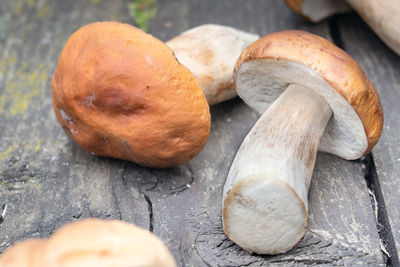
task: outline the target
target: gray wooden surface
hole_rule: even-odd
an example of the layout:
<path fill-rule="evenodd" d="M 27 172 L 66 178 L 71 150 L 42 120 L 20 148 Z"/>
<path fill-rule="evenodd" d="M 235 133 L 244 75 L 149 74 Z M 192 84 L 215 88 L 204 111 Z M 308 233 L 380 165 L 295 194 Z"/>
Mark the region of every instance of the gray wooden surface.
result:
<path fill-rule="evenodd" d="M 294 249 L 283 255 L 273 256 L 250 255 L 229 241 L 222 232 L 221 219 L 222 188 L 230 165 L 239 145 L 258 117 L 238 98 L 212 107 L 212 130 L 207 145 L 199 155 L 184 165 L 169 169 L 144 168 L 133 163 L 91 156 L 69 140 L 57 123 L 52 109 L 50 81 L 59 54 L 70 34 L 81 26 L 94 21 L 115 20 L 134 24 L 126 8 L 128 1 L 83 1 L 18 0 L 0 2 L 0 213 L 0 251 L 20 240 L 33 237 L 46 237 L 63 224 L 82 218 L 91 217 L 121 219 L 151 230 L 165 242 L 175 257 L 179 266 L 231 266 L 298 265 L 344 265 L 377 266 L 384 263 L 386 258 L 382 253 L 374 212 L 364 177 L 365 173 L 361 161 L 347 161 L 319 152 L 310 190 L 310 217 L 307 234 Z M 150 33 L 165 41 L 187 29 L 205 23 L 223 24 L 262 35 L 285 29 L 303 29 L 333 40 L 327 22 L 317 25 L 305 23 L 288 9 L 282 1 L 270 0 L 187 0 L 159 0 L 158 15 L 150 24 Z M 392 133 L 385 129 L 388 141 L 400 143 L 395 133 L 397 113 L 390 122 L 386 109 L 387 127 L 393 127 Z M 385 160 L 385 140 L 374 153 L 375 158 Z M 366 70 L 374 83 L 385 83 L 371 70 Z M 384 71 L 394 71 L 395 62 L 389 62 Z M 385 50 L 383 45 L 375 41 L 375 50 Z M 397 172 L 393 167 L 388 167 L 394 177 Z M 354 57 L 363 64 L 363 56 Z M 393 103 L 392 108 L 397 108 L 395 98 Z M 349 30 L 349 38 L 354 38 Z"/>
<path fill-rule="evenodd" d="M 388 48 L 384 44 L 357 16 L 343 16 L 341 24 L 343 41 L 346 49 L 360 64 L 364 69 L 379 92 L 384 113 L 385 121 L 384 131 L 380 140 L 373 152 L 380 187 L 375 189 L 382 192 L 383 198 L 391 229 L 397 250 L 391 253 L 400 254 L 400 145 L 400 57 Z M 357 27 L 348 27 L 345 25 L 353 25 Z"/>

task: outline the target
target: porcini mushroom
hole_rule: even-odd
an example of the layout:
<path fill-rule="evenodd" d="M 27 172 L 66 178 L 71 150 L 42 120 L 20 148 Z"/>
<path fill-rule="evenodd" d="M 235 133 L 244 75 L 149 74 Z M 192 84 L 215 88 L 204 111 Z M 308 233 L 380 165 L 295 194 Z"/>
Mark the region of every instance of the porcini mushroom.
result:
<path fill-rule="evenodd" d="M 40 267 L 44 266 L 59 267 L 104 267 L 115 266 L 124 267 L 137 266 L 160 267 L 175 267 L 176 265 L 174 258 L 162 242 L 155 235 L 148 231 L 131 224 L 120 221 L 111 221 L 96 219 L 87 219 L 68 224 L 60 228 L 48 239 L 36 239 L 24 241 L 6 250 L 0 259 L 0 266 L 5 267 Z"/>
<path fill-rule="evenodd" d="M 245 32 L 229 27 L 219 25 L 207 24 L 189 30 L 166 42 L 166 45 L 172 49 L 180 63 L 189 68 L 197 79 L 207 99 L 210 106 L 232 98 L 237 95 L 233 81 L 233 73 L 235 64 L 242 51 L 250 44 L 258 39 L 258 35 Z"/>
<path fill-rule="evenodd" d="M 307 20 L 313 22 L 318 22 L 332 15 L 348 12 L 353 8 L 385 43 L 395 52 L 400 55 L 400 6 L 398 0 L 318 0 L 286 0 L 286 2 L 291 9 Z"/>
<path fill-rule="evenodd" d="M 351 11 L 351 7 L 347 3 L 345 0 L 286 0 L 287 5 L 295 12 L 304 18 L 305 20 L 316 23 L 319 22 L 328 17 L 336 14 L 345 13 Z"/>
<path fill-rule="evenodd" d="M 390 48 L 400 56 L 400 4 L 398 0 L 346 0 L 351 6 L 363 19 L 373 30 L 386 44 Z"/>
<path fill-rule="evenodd" d="M 171 49 L 158 39 L 130 25 L 116 22 L 100 22 L 87 25 L 72 34 L 61 53 L 52 81 L 52 95 L 54 111 L 59 122 L 67 134 L 84 149 L 96 155 L 116 158 L 135 162 L 144 166 L 157 167 L 171 167 L 184 163 L 196 155 L 206 143 L 210 129 L 210 116 L 208 103 L 198 83 L 192 73 L 177 61 Z"/>
<path fill-rule="evenodd" d="M 141 228 L 131 224 L 120 221 L 110 221 L 95 219 L 89 219 L 81 221 L 75 222 L 62 227 L 51 236 L 46 245 L 44 260 L 42 266 L 63 266 L 67 267 L 106 266 L 138 266 L 161 267 L 176 267 L 175 260 L 163 243 L 153 234 L 147 230 Z"/>
<path fill-rule="evenodd" d="M 41 258 L 41 253 L 47 240 L 37 239 L 30 239 L 18 243 L 15 245 L 9 248 L 4 252 L 0 258 L 0 267 L 32 267 L 41 266 L 40 262 Z"/>
<path fill-rule="evenodd" d="M 308 204 L 307 195 L 318 149 L 350 160 L 359 158 L 369 152 L 379 139 L 383 125 L 383 115 L 378 94 L 360 67 L 347 53 L 321 37 L 305 32 L 292 30 L 270 34 L 253 43 L 243 52 L 236 65 L 235 72 L 236 88 L 240 97 L 251 107 L 262 115 L 245 139 L 237 152 L 229 172 L 223 191 L 223 224 L 226 235 L 245 250 L 262 254 L 276 254 L 285 252 L 294 246 L 304 235 L 307 222 Z"/>

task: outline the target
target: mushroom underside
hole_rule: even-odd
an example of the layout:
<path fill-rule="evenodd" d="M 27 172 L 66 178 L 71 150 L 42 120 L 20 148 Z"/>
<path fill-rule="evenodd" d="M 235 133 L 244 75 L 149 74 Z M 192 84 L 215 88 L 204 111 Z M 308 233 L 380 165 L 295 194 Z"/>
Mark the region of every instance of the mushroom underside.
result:
<path fill-rule="evenodd" d="M 294 61 L 270 59 L 260 59 L 246 62 L 242 64 L 236 73 L 236 85 L 239 95 L 246 103 L 260 114 L 263 114 L 270 106 L 290 84 L 298 84 L 314 91 L 326 99 L 333 112 L 333 116 L 328 123 L 318 149 L 324 152 L 330 153 L 349 160 L 360 158 L 367 149 L 368 145 L 366 134 L 362 123 L 359 117 L 351 105 L 317 73 L 312 68 Z"/>

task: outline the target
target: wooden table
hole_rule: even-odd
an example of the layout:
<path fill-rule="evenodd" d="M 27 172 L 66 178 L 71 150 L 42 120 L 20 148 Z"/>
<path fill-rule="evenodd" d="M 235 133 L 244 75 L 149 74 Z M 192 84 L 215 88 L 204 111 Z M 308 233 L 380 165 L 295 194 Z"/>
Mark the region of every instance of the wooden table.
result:
<path fill-rule="evenodd" d="M 0 2 L 0 216 L 0 251 L 20 240 L 35 237 L 46 237 L 63 224 L 82 218 L 93 217 L 124 220 L 151 230 L 165 242 L 175 257 L 179 266 L 213 266 L 318 265 L 379 266 L 387 263 L 398 267 L 398 254 L 400 246 L 400 181 L 397 177 L 400 173 L 400 58 L 386 47 L 354 12 L 314 25 L 305 22 L 286 7 L 284 1 L 272 0 L 158 0 L 158 15 L 149 22 L 149 32 L 165 41 L 185 30 L 201 24 L 212 23 L 227 25 L 262 35 L 285 29 L 300 29 L 321 35 L 345 49 L 358 61 L 379 91 L 385 115 L 384 133 L 376 148 L 364 160 L 348 161 L 319 152 L 310 190 L 310 216 L 307 233 L 298 245 L 286 254 L 274 256 L 249 255 L 226 238 L 221 228 L 221 214 L 222 188 L 235 152 L 258 117 L 239 98 L 211 107 L 212 129 L 207 145 L 199 155 L 184 165 L 169 169 L 156 169 L 146 168 L 124 161 L 95 157 L 84 151 L 68 138 L 56 121 L 52 108 L 50 81 L 60 52 L 70 34 L 83 25 L 94 21 L 113 20 L 134 24 L 127 8 L 128 1 L 77 0 L 73 1 L 25 0 Z"/>

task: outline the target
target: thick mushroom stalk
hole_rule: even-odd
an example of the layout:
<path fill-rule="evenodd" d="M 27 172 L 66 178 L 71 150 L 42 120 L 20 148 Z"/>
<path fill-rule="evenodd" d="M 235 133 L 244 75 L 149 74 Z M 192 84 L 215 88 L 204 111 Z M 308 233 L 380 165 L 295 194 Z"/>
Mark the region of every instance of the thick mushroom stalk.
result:
<path fill-rule="evenodd" d="M 400 6 L 398 0 L 347 0 L 347 1 L 373 30 L 386 44 L 390 48 L 400 56 Z"/>
<path fill-rule="evenodd" d="M 332 114 L 332 110 L 323 97 L 302 86 L 291 84 L 261 117 L 243 142 L 234 160 L 227 178 L 224 190 L 224 229 L 229 238 L 247 250 L 258 253 L 274 254 L 285 252 L 295 245 L 304 234 L 307 217 L 308 204 L 307 197 L 319 143 L 328 121 Z"/>

